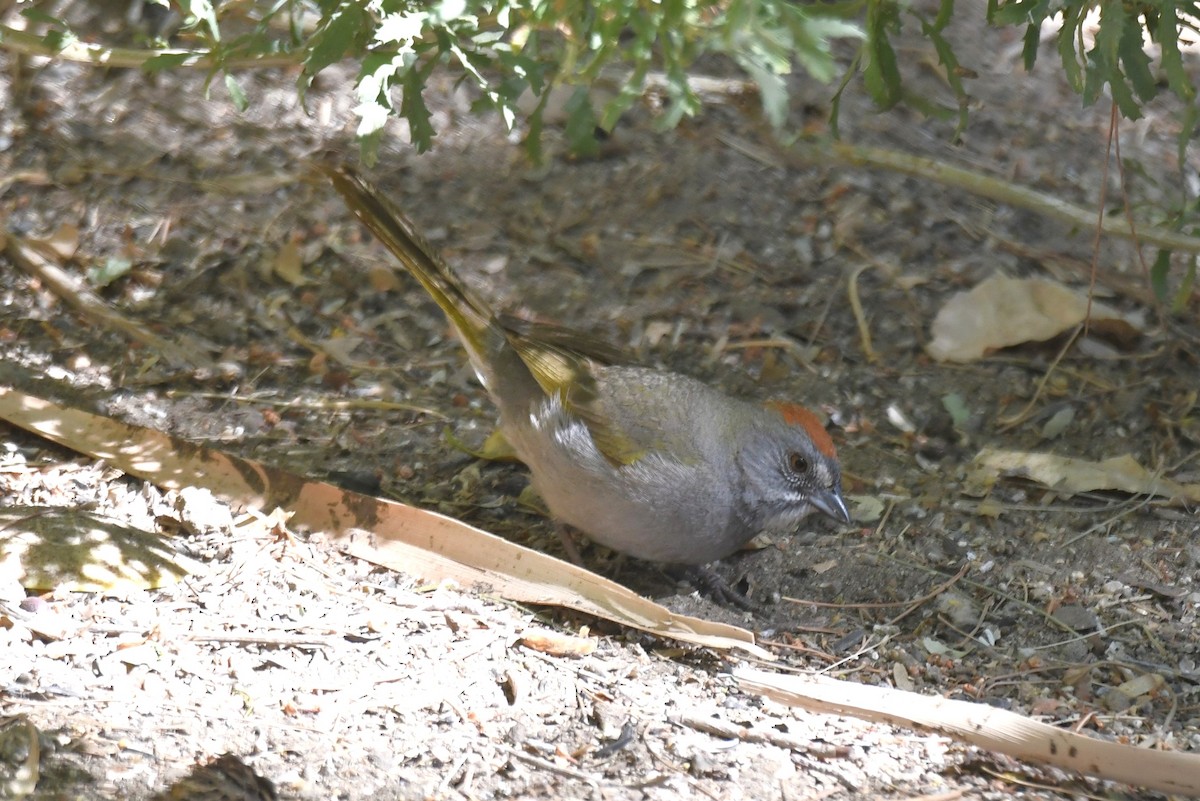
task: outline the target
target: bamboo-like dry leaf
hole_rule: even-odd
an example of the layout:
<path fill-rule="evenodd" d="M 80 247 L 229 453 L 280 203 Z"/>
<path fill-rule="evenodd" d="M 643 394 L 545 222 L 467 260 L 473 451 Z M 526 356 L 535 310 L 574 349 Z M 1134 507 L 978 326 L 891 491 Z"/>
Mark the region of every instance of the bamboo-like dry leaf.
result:
<path fill-rule="evenodd" d="M 326 532 L 351 555 L 431 581 L 456 580 L 459 584 L 516 601 L 567 607 L 664 637 L 715 648 L 744 650 L 769 660 L 774 656 L 755 644 L 753 634 L 741 628 L 677 614 L 603 577 L 439 514 L 356 493 L 247 460 L 214 451 L 170 435 L 72 409 L 12 389 L 0 388 L 0 418 L 71 449 L 105 460 L 108 464 L 165 488 L 202 487 L 230 504 L 269 512 L 280 506 L 292 513 L 290 524 Z"/>
<path fill-rule="evenodd" d="M 1024 760 L 1038 762 L 1104 779 L 1123 782 L 1166 793 L 1200 795 L 1200 755 L 1147 749 L 1105 741 L 1068 731 L 984 704 L 928 696 L 884 687 L 862 685 L 818 676 L 785 675 L 741 667 L 733 672 L 741 687 L 787 705 L 855 718 L 935 731 L 964 742 Z"/>

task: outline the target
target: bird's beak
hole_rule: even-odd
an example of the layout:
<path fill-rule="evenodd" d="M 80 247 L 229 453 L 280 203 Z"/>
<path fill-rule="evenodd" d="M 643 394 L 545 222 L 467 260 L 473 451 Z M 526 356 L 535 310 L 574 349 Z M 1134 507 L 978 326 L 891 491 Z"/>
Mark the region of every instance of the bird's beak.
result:
<path fill-rule="evenodd" d="M 809 500 L 812 506 L 834 520 L 844 525 L 851 523 L 851 516 L 839 489 L 818 490 Z"/>

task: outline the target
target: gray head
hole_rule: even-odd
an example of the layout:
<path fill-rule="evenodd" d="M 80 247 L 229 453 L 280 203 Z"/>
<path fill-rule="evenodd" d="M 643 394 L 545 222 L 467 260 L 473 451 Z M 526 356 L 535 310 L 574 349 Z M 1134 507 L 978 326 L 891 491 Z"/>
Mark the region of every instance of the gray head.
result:
<path fill-rule="evenodd" d="M 845 525 L 851 520 L 842 495 L 840 463 L 830 437 L 813 413 L 797 405 L 772 403 L 742 441 L 736 459 L 743 478 L 742 512 L 748 525 L 758 531 L 791 532 L 804 516 L 815 510 Z"/>

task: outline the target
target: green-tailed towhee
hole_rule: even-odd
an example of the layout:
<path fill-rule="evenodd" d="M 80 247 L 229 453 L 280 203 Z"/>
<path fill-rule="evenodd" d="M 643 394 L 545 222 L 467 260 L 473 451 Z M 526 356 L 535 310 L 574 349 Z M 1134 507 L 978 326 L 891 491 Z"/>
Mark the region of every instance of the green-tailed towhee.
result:
<path fill-rule="evenodd" d="M 851 520 L 841 493 L 840 467 L 833 443 L 816 416 L 801 406 L 775 402 L 759 405 L 729 397 L 687 376 L 659 370 L 609 364 L 595 351 L 579 350 L 561 336 L 545 337 L 507 327 L 448 268 L 400 211 L 350 167 L 322 167 L 354 213 L 422 284 L 458 330 L 476 373 L 500 410 L 500 429 L 530 471 L 533 485 L 554 516 L 607 547 L 645 560 L 699 566 L 733 553 L 759 532 L 789 532 L 813 509 L 845 524 Z"/>

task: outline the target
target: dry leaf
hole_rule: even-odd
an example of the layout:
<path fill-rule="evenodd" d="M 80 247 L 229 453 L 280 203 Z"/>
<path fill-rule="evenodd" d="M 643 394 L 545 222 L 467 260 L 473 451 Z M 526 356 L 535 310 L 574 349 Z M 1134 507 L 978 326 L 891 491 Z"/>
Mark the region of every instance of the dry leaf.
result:
<path fill-rule="evenodd" d="M 79 242 L 79 227 L 70 223 L 62 223 L 48 238 L 41 240 L 60 261 L 68 261 L 77 253 Z"/>
<path fill-rule="evenodd" d="M 299 244 L 294 241 L 288 241 L 278 251 L 273 263 L 273 271 L 275 275 L 294 286 L 301 286 L 304 282 L 302 271 L 303 266 Z"/>
<path fill-rule="evenodd" d="M 933 323 L 927 352 L 938 361 L 965 362 L 976 360 L 993 350 L 1025 343 L 1049 340 L 1081 323 L 1089 312 L 1087 298 L 1056 282 L 1045 279 L 1018 279 L 995 275 L 968 291 L 956 294 L 938 312 Z M 1090 311 L 1090 321 L 1111 323 L 1128 335 L 1136 335 L 1138 326 L 1116 310 L 1102 303 L 1093 301 Z"/>
<path fill-rule="evenodd" d="M 1165 497 L 1177 502 L 1185 501 L 1200 502 L 1200 484 L 1182 484 L 1158 476 L 1145 469 L 1130 455 L 1126 454 L 1097 462 L 1045 453 L 984 449 L 973 460 L 968 470 L 967 483 L 977 489 L 989 487 L 1000 476 L 1017 476 L 1033 480 L 1061 493 L 1073 493 L 1100 490 L 1113 490 L 1136 494 Z"/>
<path fill-rule="evenodd" d="M 519 639 L 520 643 L 534 650 L 554 656 L 582 657 L 593 653 L 597 645 L 597 637 L 584 637 L 569 635 L 549 630 L 538 629 L 525 631 Z"/>
<path fill-rule="evenodd" d="M 368 283 L 374 291 L 383 293 L 396 291 L 401 288 L 402 284 L 394 269 L 380 265 L 374 265 L 369 268 L 367 273 Z"/>
<path fill-rule="evenodd" d="M 56 507 L 8 507 L 0 511 L 0 562 L 6 565 L 5 572 L 14 571 L 24 588 L 40 590 L 57 589 L 88 592 L 157 588 L 176 582 L 197 567 L 195 562 L 174 552 L 169 543 L 158 535 L 91 513 Z"/>

